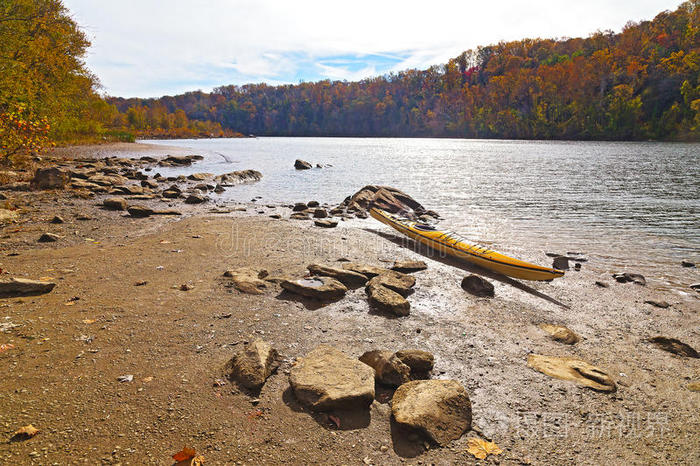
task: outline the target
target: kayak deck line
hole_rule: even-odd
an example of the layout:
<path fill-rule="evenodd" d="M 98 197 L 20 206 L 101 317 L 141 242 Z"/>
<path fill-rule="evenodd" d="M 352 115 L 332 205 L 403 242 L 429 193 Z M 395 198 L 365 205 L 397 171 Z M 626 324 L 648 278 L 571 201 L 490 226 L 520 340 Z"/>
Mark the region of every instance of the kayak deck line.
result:
<path fill-rule="evenodd" d="M 369 213 L 376 219 L 388 225 L 407 236 L 439 251 L 476 264 L 488 269 L 511 277 L 529 280 L 549 280 L 563 276 L 563 271 L 540 266 L 522 261 L 502 254 L 484 247 L 467 243 L 461 236 L 453 232 L 438 230 L 431 226 L 423 225 L 416 222 L 402 220 L 389 213 L 373 207 Z M 489 255 L 496 255 L 499 257 L 489 257 Z M 437 235 L 432 238 L 430 234 Z"/>

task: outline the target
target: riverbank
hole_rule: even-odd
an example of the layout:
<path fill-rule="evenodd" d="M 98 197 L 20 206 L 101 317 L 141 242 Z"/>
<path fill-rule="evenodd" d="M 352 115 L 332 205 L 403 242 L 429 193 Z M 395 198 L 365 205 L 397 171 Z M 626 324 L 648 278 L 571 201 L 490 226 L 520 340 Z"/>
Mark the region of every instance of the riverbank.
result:
<path fill-rule="evenodd" d="M 192 446 L 212 464 L 403 464 L 469 464 L 468 438 L 493 440 L 504 452 L 485 461 L 510 464 L 697 463 L 700 395 L 687 387 L 700 379 L 698 360 L 664 352 L 647 341 L 660 334 L 700 347 L 697 294 L 679 295 L 650 284 L 618 283 L 590 262 L 551 283 L 535 283 L 532 288 L 568 305 L 571 310 L 494 279 L 495 298 L 476 298 L 459 287 L 466 272 L 401 246 L 375 220 L 347 219 L 333 229 L 318 228 L 310 221 L 290 220 L 291 209 L 282 205 L 257 206 L 258 202 L 217 206 L 217 199 L 193 206 L 180 200 L 138 199 L 138 203 L 179 210 L 182 215 L 139 218 L 99 207 L 104 196 L 86 197 L 77 191 L 1 191 L 22 211 L 15 223 L 3 226 L 0 267 L 7 276 L 56 281 L 55 290 L 42 296 L 0 299 L 1 343 L 15 345 L 0 354 L 7 375 L 0 380 L 0 431 L 8 440 L 18 428 L 31 423 L 41 431 L 31 439 L 0 444 L 0 458 L 11 464 L 51 463 L 164 464 L 183 446 Z M 398 435 L 391 423 L 390 391 L 380 388 L 367 424 L 355 425 L 351 415 L 314 413 L 299 404 L 289 389 L 288 374 L 295 362 L 323 342 L 356 357 L 372 349 L 422 349 L 435 355 L 433 378 L 458 380 L 466 389 L 472 403 L 473 429 L 443 448 Z M 326 304 L 289 295 L 271 280 L 261 295 L 242 294 L 222 275 L 226 270 L 244 267 L 267 270 L 270 276 L 302 277 L 311 262 L 339 267 L 344 259 L 385 268 L 400 259 L 426 261 L 428 269 L 417 273 L 409 317 L 397 318 L 371 310 L 363 287 L 349 291 L 343 299 Z M 281 365 L 255 398 L 222 379 L 222 367 L 240 345 L 257 337 L 269 341 L 281 354 Z M 603 369 L 617 383 L 615 393 L 603 393 L 547 376 L 526 366 L 529 354 L 578 357 Z M 565 325 L 582 338 L 572 347 L 553 340 L 538 326 L 544 323 Z M 45 231 L 59 235 L 56 243 L 35 242 Z M 668 301 L 667 309 L 644 303 Z M 118 382 L 122 375 L 133 375 L 132 382 Z M 49 223 L 58 214 L 65 222 Z"/>

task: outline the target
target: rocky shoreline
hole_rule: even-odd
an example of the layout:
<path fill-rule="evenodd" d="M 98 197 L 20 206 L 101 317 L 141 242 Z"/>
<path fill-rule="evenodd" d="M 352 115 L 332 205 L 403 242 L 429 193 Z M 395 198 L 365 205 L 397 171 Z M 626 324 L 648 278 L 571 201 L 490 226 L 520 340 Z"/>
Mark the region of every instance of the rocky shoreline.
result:
<path fill-rule="evenodd" d="M 2 229 L 0 357 L 9 373 L 0 383 L 0 420 L 8 440 L 23 426 L 35 426 L 40 432 L 0 445 L 0 458 L 14 464 L 83 462 L 113 464 L 163 464 L 185 444 L 212 464 L 284 464 L 292 462 L 335 464 L 470 464 L 479 458 L 512 464 L 629 462 L 693 464 L 699 461 L 699 308 L 695 294 L 683 300 L 654 289 L 632 273 L 612 277 L 586 264 L 583 254 L 555 254 L 558 265 L 580 264 L 557 282 L 534 284 L 532 290 L 568 303 L 570 311 L 505 282 L 470 274 L 351 223 L 363 220 L 369 202 L 408 207 L 426 222 L 438 217 L 393 188 L 369 186 L 334 207 L 316 201 L 283 205 L 218 205 L 215 191 L 265 176 L 252 170 L 221 176 L 199 174 L 171 179 L 156 176 L 160 164 L 197 164 L 196 159 L 181 153 L 173 156 L 78 158 L 51 164 L 49 169 L 0 186 L 6 212 Z M 335 223 L 332 228 L 296 219 Z M 46 234 L 54 240 L 38 242 Z"/>

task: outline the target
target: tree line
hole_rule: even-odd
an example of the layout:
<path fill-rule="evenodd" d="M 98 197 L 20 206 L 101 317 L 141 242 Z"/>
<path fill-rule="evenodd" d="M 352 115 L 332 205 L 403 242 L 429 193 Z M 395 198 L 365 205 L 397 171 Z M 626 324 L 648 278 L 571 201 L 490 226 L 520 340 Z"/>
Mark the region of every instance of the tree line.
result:
<path fill-rule="evenodd" d="M 412 69 L 353 82 L 328 80 L 276 86 L 257 84 L 220 86 L 210 93 L 199 91 L 153 99 L 129 99 L 101 96 L 99 80 L 86 68 L 83 58 L 90 43 L 60 0 L 8 0 L 0 3 L 0 162 L 17 153 L 31 153 L 54 143 L 111 139 L 132 140 L 137 137 L 216 137 L 249 134 L 277 136 L 351 136 L 625 140 L 700 140 L 700 0 L 688 0 L 673 11 L 662 12 L 652 20 L 627 24 L 621 32 L 602 31 L 585 38 L 531 39 L 495 44 L 467 51 L 441 65 L 422 70 Z"/>

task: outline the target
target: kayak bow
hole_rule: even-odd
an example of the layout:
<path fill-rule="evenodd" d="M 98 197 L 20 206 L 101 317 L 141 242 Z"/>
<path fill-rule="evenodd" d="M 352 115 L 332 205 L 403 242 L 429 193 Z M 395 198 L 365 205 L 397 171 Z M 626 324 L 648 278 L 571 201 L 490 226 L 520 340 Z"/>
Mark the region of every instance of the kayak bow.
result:
<path fill-rule="evenodd" d="M 477 265 L 481 267 L 510 277 L 528 280 L 549 280 L 564 276 L 564 271 L 540 266 L 519 260 L 499 253 L 482 246 L 468 244 L 464 239 L 454 232 L 438 230 L 432 226 L 400 218 L 381 209 L 373 208 L 369 211 L 371 216 L 412 239 L 429 247 L 441 254 L 450 256 Z"/>

